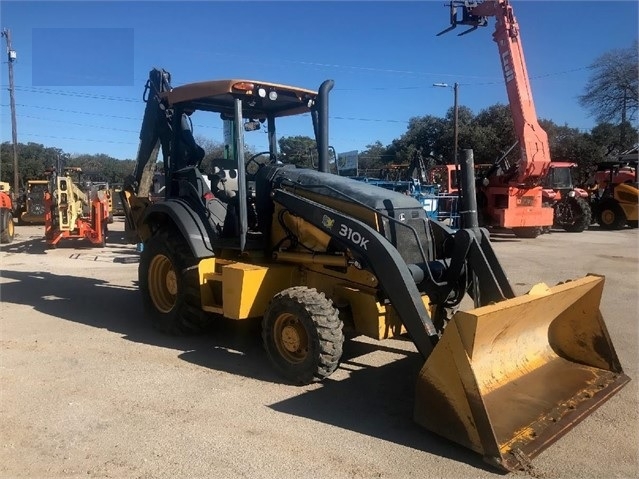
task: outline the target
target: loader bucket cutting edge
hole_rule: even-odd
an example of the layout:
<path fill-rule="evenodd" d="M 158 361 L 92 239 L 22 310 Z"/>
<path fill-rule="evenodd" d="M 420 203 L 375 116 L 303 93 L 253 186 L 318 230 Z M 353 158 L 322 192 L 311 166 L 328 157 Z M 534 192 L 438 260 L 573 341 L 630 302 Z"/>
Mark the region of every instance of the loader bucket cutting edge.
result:
<path fill-rule="evenodd" d="M 604 280 L 601 276 L 590 275 L 550 288 L 542 284 L 535 286 L 528 294 L 491 305 L 455 314 L 438 343 L 420 371 L 416 387 L 415 421 L 426 428 L 483 455 L 486 462 L 506 471 L 525 469 L 528 461 L 543 451 L 617 392 L 630 380 L 623 372 L 599 309 Z"/>

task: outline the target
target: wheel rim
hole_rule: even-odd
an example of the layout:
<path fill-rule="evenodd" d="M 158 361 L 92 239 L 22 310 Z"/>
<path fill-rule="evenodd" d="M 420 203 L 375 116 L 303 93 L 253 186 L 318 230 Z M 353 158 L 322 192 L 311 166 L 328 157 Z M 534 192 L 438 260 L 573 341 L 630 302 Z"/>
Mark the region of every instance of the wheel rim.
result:
<path fill-rule="evenodd" d="M 601 219 L 604 224 L 609 225 L 613 224 L 615 220 L 615 216 L 614 212 L 608 209 L 601 212 Z"/>
<path fill-rule="evenodd" d="M 8 221 L 8 225 L 7 227 L 9 239 L 14 237 L 14 227 L 13 218 L 10 216 L 9 216 Z"/>
<path fill-rule="evenodd" d="M 174 306 L 176 302 L 178 290 L 177 276 L 169 258 L 163 255 L 158 255 L 153 258 L 149 267 L 148 280 L 149 278 L 149 292 L 152 302 L 158 310 L 163 313 L 168 313 Z"/>
<path fill-rule="evenodd" d="M 308 335 L 303 325 L 297 316 L 289 313 L 284 313 L 277 318 L 274 324 L 274 336 L 275 342 L 279 355 L 289 362 L 296 364 L 304 361 L 308 354 Z"/>

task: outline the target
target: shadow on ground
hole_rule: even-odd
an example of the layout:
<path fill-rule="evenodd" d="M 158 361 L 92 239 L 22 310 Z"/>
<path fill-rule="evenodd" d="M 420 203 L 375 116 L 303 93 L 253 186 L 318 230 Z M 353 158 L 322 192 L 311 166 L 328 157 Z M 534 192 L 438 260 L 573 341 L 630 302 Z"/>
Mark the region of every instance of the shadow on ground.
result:
<path fill-rule="evenodd" d="M 261 342 L 260 323 L 256 320 L 238 322 L 219 319 L 208 333 L 194 337 L 171 337 L 155 331 L 144 317 L 140 296 L 135 286 L 123 287 L 92 278 L 60 275 L 46 272 L 23 272 L 4 270 L 1 275 L 9 281 L 0 286 L 0 298 L 3 303 L 28 305 L 46 315 L 113 332 L 127 340 L 176 350 L 180 359 L 200 366 L 266 382 L 282 383 L 271 367 Z M 387 347 L 384 343 L 372 344 L 349 340 L 345 345 L 341 368 L 348 372 L 344 380 L 325 380 L 319 388 L 313 387 L 299 395 L 270 406 L 277 411 L 311 419 L 468 464 L 484 470 L 491 470 L 476 454 L 426 431 L 412 421 L 415 381 L 424 360 L 418 354 Z M 400 359 L 378 367 L 366 366 L 357 362 L 359 357 L 379 349 L 401 354 Z M 238 351 L 242 353 L 238 360 Z"/>

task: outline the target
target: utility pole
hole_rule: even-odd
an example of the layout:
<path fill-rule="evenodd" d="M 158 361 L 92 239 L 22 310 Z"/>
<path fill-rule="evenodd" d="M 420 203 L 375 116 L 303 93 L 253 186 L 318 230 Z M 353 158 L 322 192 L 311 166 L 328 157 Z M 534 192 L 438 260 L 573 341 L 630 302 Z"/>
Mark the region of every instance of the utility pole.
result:
<path fill-rule="evenodd" d="M 7 53 L 9 76 L 9 82 L 10 104 L 11 111 L 12 133 L 13 162 L 14 172 L 14 185 L 13 189 L 14 193 L 14 197 L 18 195 L 19 189 L 19 177 L 17 151 L 17 136 L 16 115 L 15 106 L 14 83 L 13 64 L 17 57 L 16 52 L 12 49 L 11 38 L 11 32 L 7 29 L 3 29 L 2 36 L 6 38 L 7 48 Z"/>
<path fill-rule="evenodd" d="M 456 168 L 459 168 L 458 157 L 458 84 L 456 81 L 453 88 L 454 90 L 454 163 Z"/>

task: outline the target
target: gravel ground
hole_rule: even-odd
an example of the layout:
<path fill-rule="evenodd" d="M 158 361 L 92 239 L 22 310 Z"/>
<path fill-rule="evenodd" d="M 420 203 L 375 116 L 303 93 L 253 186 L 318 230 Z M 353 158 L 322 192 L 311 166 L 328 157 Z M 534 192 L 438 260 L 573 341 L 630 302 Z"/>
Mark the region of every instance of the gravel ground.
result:
<path fill-rule="evenodd" d="M 137 289 L 137 252 L 121 238 L 122 223 L 115 219 L 106 249 L 92 248 L 70 241 L 54 249 L 45 249 L 42 226 L 17 226 L 15 242 L 0 249 L 0 347 L 0 475 L 4 478 L 165 478 L 188 477 L 215 478 L 489 478 L 503 476 L 486 466 L 477 455 L 425 431 L 412 421 L 415 378 L 423 362 L 411 342 L 402 339 L 379 342 L 357 337 L 346 345 L 341 367 L 324 383 L 299 388 L 281 383 L 265 358 L 257 323 L 220 323 L 211 334 L 190 338 L 175 338 L 156 333 L 144 319 Z M 533 470 L 511 476 L 527 475 L 539 478 L 639 478 L 638 451 L 638 284 L 639 230 L 601 231 L 595 228 L 577 235 L 559 231 L 528 241 L 505 234 L 493 234 L 493 245 L 518 295 L 540 281 L 552 284 L 594 272 L 607 276 L 601 309 L 624 370 L 633 379 L 622 391 L 533 461 Z"/>

